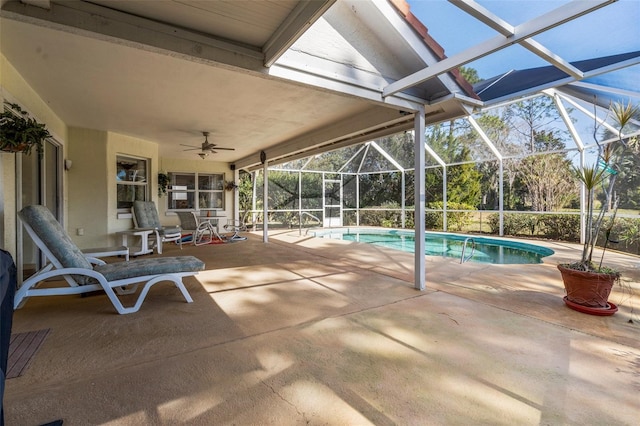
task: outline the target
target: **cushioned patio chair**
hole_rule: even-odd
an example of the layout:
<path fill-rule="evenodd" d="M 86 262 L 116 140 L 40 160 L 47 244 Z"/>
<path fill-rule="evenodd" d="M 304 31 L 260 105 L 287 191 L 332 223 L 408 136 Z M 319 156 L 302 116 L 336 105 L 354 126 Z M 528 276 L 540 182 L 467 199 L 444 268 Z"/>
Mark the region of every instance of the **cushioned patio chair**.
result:
<path fill-rule="evenodd" d="M 178 215 L 180 222 L 180 226 L 183 232 L 191 232 L 191 243 L 197 246 L 211 243 L 214 238 L 221 239 L 214 227 L 208 220 L 199 220 L 195 212 L 189 211 L 180 211 L 175 213 Z"/>
<path fill-rule="evenodd" d="M 155 244 L 158 254 L 162 254 L 162 246 L 163 242 L 169 242 L 174 241 L 179 244 L 182 250 L 182 232 L 180 227 L 165 227 L 161 225 L 155 203 L 151 201 L 137 201 L 133 202 L 132 211 L 132 216 L 135 229 L 153 229 L 155 234 L 154 239 Z"/>
<path fill-rule="evenodd" d="M 61 225 L 46 207 L 38 205 L 24 207 L 18 214 L 25 228 L 34 242 L 46 257 L 49 263 L 26 280 L 17 291 L 14 300 L 14 308 L 20 308 L 29 297 L 42 296 L 80 294 L 102 290 L 106 293 L 118 313 L 125 314 L 138 311 L 151 286 L 162 281 L 170 281 L 179 289 L 186 301 L 190 303 L 192 299 L 182 281 L 183 277 L 195 275 L 204 268 L 204 263 L 198 258 L 190 256 L 139 259 L 108 264 L 101 260 L 84 254 L 74 243 Z M 125 308 L 116 294 L 130 294 L 136 292 L 139 285 L 144 284 L 134 305 Z M 52 278 L 64 279 L 67 283 L 56 287 L 37 288 L 38 284 Z"/>

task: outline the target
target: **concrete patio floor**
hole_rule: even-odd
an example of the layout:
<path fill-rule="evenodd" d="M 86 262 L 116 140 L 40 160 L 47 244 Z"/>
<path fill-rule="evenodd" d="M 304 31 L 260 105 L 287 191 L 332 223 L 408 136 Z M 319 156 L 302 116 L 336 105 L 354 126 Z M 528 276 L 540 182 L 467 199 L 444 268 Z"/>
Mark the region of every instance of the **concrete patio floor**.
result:
<path fill-rule="evenodd" d="M 640 417 L 640 258 L 607 252 L 606 262 L 623 269 L 624 285 L 616 287 L 610 300 L 619 305 L 619 312 L 609 317 L 590 316 L 568 309 L 562 301 L 564 291 L 556 263 L 575 259 L 579 251 L 576 245 L 540 242 L 557 252 L 539 265 L 459 264 L 456 260 L 427 257 L 427 291 L 413 289 L 413 255 L 356 243 L 300 236 L 294 231 L 271 232 L 268 245 L 255 233 L 247 241 L 224 245 L 167 247 L 163 256 L 194 255 L 206 262 L 207 271 L 185 280 L 195 303 L 187 304 L 174 286 L 164 282 L 153 287 L 138 314 L 117 315 L 105 295 L 32 298 L 14 316 L 13 333 L 47 329 L 51 330 L 23 376 L 7 380 L 4 404 L 6 425 L 38 425 L 62 418 L 65 425 L 229 425 L 441 425 L 612 425 L 637 424 Z"/>

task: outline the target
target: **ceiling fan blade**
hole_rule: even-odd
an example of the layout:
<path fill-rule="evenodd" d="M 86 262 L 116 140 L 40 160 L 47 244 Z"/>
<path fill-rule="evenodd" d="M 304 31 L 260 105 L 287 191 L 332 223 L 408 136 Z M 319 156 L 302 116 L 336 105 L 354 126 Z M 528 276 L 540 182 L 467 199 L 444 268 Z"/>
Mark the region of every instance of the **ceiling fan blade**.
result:
<path fill-rule="evenodd" d="M 183 150 L 184 151 L 191 151 L 200 150 L 200 148 L 192 148 Z"/>
<path fill-rule="evenodd" d="M 198 148 L 198 149 L 200 148 L 193 145 L 181 144 L 179 145 L 182 146 L 194 148 Z"/>
<path fill-rule="evenodd" d="M 215 149 L 220 150 L 235 150 L 235 148 L 230 148 L 220 147 L 216 146 Z"/>

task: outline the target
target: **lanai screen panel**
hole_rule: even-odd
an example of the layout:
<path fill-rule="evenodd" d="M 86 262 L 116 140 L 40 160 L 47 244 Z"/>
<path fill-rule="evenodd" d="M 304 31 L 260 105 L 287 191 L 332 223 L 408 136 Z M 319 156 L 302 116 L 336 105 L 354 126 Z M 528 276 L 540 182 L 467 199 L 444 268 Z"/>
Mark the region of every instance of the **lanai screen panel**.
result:
<path fill-rule="evenodd" d="M 377 149 L 370 145 L 362 163 L 361 173 L 375 173 L 395 171 L 399 169 L 391 161 Z"/>
<path fill-rule="evenodd" d="M 387 137 L 378 139 L 375 142 L 385 151 L 404 169 L 414 169 L 414 155 L 415 149 L 413 137 L 410 132 L 404 132 Z"/>
<path fill-rule="evenodd" d="M 567 148 L 567 142 L 573 145 L 570 139 L 570 135 L 553 100 L 547 96 L 543 95 L 510 104 L 504 109 L 504 117 L 508 132 L 508 139 L 506 143 L 512 145 L 513 149 L 521 155 L 533 154 L 543 152 L 563 150 Z"/>

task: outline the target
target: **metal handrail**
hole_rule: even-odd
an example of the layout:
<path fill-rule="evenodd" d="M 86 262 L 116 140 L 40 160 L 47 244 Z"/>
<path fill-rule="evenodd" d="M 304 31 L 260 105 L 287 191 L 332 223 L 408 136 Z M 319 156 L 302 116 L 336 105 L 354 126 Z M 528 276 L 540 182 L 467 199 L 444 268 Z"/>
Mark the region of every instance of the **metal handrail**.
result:
<path fill-rule="evenodd" d="M 464 241 L 464 242 L 461 255 L 460 263 L 462 264 L 471 259 L 473 256 L 475 249 L 475 240 L 471 237 L 467 237 Z M 467 246 L 468 242 L 472 243 L 471 253 L 468 258 L 465 259 L 465 253 Z"/>
<path fill-rule="evenodd" d="M 308 212 L 300 212 L 299 217 L 299 236 L 303 235 L 302 234 L 301 229 L 302 231 L 302 218 L 305 214 L 306 215 L 316 220 L 318 224 L 321 224 L 322 223 L 321 219 L 320 219 L 317 217 Z"/>

